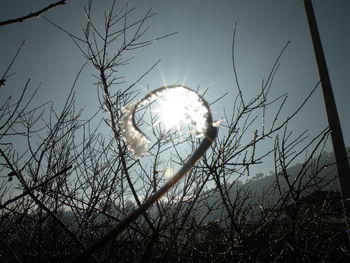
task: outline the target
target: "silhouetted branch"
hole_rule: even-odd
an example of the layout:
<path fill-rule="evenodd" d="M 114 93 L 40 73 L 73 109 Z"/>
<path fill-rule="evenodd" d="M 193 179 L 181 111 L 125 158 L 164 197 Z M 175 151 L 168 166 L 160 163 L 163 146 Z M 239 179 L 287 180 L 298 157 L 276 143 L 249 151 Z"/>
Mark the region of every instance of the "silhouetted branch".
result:
<path fill-rule="evenodd" d="M 29 19 L 36 17 L 57 6 L 66 4 L 67 0 L 60 0 L 45 7 L 37 11 L 21 17 L 16 18 L 3 21 L 0 21 L 0 26 L 3 26 L 16 23 L 22 22 Z"/>

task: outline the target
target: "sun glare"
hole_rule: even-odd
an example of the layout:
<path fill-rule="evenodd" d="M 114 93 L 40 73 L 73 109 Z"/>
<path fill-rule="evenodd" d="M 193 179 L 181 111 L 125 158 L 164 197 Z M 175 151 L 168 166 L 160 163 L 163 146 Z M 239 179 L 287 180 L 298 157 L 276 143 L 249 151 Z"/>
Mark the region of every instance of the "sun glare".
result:
<path fill-rule="evenodd" d="M 179 85 L 175 86 L 163 87 L 150 93 L 143 99 L 130 104 L 123 108 L 123 114 L 120 123 L 122 136 L 126 140 L 129 149 L 133 151 L 135 157 L 139 158 L 147 152 L 147 148 L 150 141 L 147 138 L 134 124 L 133 118 L 135 111 L 138 107 L 147 107 L 156 100 L 159 106 L 156 112 L 159 117 L 158 123 L 163 124 L 166 130 L 171 130 L 173 129 L 180 130 L 183 124 L 188 125 L 192 134 L 192 132 L 198 136 L 203 136 L 207 128 L 207 119 L 209 112 L 204 100 L 195 92 L 184 86 Z"/>
<path fill-rule="evenodd" d="M 185 122 L 186 120 L 186 106 L 184 102 L 184 98 L 180 98 L 182 97 L 173 93 L 174 96 L 168 96 L 161 101 L 161 106 L 159 110 L 158 108 L 158 111 L 160 115 L 160 122 L 164 124 L 167 131 L 168 130 L 175 129 L 179 129 L 181 124 Z"/>
<path fill-rule="evenodd" d="M 182 125 L 185 124 L 189 125 L 192 131 L 198 135 L 203 134 L 206 129 L 206 118 L 207 110 L 198 94 L 186 88 L 179 86 L 179 87 L 168 89 L 159 94 L 159 106 L 156 111 L 160 116 L 159 122 L 163 124 L 168 131 L 173 129 L 180 130 Z"/>

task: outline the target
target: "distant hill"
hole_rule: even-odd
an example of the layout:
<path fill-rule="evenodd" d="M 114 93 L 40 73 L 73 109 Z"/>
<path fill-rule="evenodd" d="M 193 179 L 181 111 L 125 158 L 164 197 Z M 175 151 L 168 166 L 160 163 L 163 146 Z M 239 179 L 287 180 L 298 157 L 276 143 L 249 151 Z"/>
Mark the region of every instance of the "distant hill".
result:
<path fill-rule="evenodd" d="M 334 153 L 323 152 L 316 158 L 311 160 L 307 163 L 301 164 L 299 163 L 288 168 L 286 172 L 288 180 L 281 174 L 271 174 L 267 176 L 262 174 L 258 174 L 254 177 L 245 183 L 237 182 L 233 185 L 228 185 L 227 194 L 231 200 L 237 201 L 237 205 L 240 206 L 242 211 L 249 209 L 253 213 L 249 216 L 254 217 L 254 211 L 258 212 L 257 210 L 272 206 L 281 198 L 281 194 L 285 194 L 291 186 L 294 190 L 301 189 L 300 198 L 304 198 L 307 196 L 319 191 L 330 191 L 335 192 L 339 191 L 336 169 Z M 222 202 L 218 201 L 221 197 L 218 189 L 214 188 L 204 193 L 205 198 L 199 201 L 197 206 L 201 212 L 199 218 L 206 215 L 206 222 L 215 221 L 228 215 L 223 207 Z M 350 146 L 346 149 L 350 157 Z M 208 208 L 213 209 L 211 212 Z M 294 201 L 290 200 L 291 204 Z"/>

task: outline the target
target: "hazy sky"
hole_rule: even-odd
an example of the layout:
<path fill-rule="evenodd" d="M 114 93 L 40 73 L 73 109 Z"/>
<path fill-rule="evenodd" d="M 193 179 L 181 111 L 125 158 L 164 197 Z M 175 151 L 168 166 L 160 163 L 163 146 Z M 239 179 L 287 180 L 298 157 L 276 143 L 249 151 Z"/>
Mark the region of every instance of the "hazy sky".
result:
<path fill-rule="evenodd" d="M 287 41 L 292 41 L 280 62 L 280 66 L 272 89 L 272 96 L 277 96 L 288 92 L 289 98 L 283 115 L 286 116 L 299 105 L 319 80 L 311 40 L 304 8 L 303 0 L 232 0 L 228 1 L 218 0 L 151 0 L 129 1 L 129 7 L 138 6 L 131 20 L 143 15 L 151 7 L 158 14 L 149 21 L 150 28 L 145 39 L 149 39 L 177 31 L 178 34 L 130 54 L 135 56 L 134 62 L 122 71 L 129 81 L 135 80 L 160 58 L 162 63 L 152 73 L 142 80 L 137 88 L 147 88 L 154 89 L 167 84 L 182 83 L 192 88 L 209 89 L 205 97 L 209 102 L 226 93 L 229 94 L 220 102 L 213 106 L 214 119 L 223 118 L 223 107 L 228 111 L 237 93 L 235 87 L 232 68 L 231 49 L 234 24 L 237 23 L 236 48 L 236 62 L 240 83 L 246 98 L 251 97 L 259 91 L 263 78 L 266 78 L 276 58 Z M 52 100 L 58 108 L 61 105 L 71 86 L 77 73 L 84 61 L 80 52 L 66 35 L 39 17 L 23 23 L 0 27 L 0 74 L 1 76 L 23 39 L 27 41 L 12 70 L 17 74 L 9 79 L 4 89 L 0 90 L 0 100 L 11 94 L 15 96 L 21 89 L 28 78 L 32 79 L 32 89 L 40 85 L 38 102 Z M 349 96 L 348 78 L 350 71 L 350 0 L 314 0 L 313 2 L 330 74 L 346 145 L 350 145 Z M 322 94 L 319 88 L 299 116 L 291 123 L 297 132 L 308 128 L 311 135 L 315 135 L 325 128 L 327 124 Z M 53 9 L 45 15 L 64 28 L 80 36 L 84 25 L 83 0 L 69 0 L 65 6 Z M 9 19 L 29 13 L 47 5 L 49 1 L 37 0 L 0 0 L 0 20 Z M 87 110 L 92 112 L 98 108 L 96 90 L 93 85 L 92 68 L 87 68 L 78 83 L 77 92 L 78 105 L 87 105 Z M 110 0 L 94 1 L 93 12 L 97 24 L 101 20 L 102 11 L 110 7 Z M 124 1 L 117 1 L 120 8 Z"/>

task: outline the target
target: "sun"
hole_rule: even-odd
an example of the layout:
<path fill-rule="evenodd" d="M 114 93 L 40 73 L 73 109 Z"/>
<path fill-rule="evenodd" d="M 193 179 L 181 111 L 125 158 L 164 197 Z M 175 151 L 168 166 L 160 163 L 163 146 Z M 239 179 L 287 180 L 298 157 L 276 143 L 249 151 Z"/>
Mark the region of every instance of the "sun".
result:
<path fill-rule="evenodd" d="M 149 93 L 142 99 L 127 105 L 122 109 L 123 113 L 120 122 L 121 135 L 127 143 L 128 147 L 133 153 L 136 158 L 139 158 L 147 152 L 147 148 L 150 141 L 144 133 L 139 129 L 135 123 L 134 116 L 137 108 L 145 108 L 153 104 L 155 108 L 150 109 L 151 114 L 156 113 L 156 120 L 152 126 L 154 127 L 162 124 L 166 131 L 177 131 L 182 132 L 184 128 L 197 137 L 202 137 L 205 133 L 208 127 L 208 116 L 211 116 L 207 102 L 203 100 L 201 96 L 187 87 L 180 85 L 176 85 L 174 86 L 165 86 Z"/>
<path fill-rule="evenodd" d="M 166 129 L 167 130 L 178 129 L 176 130 L 180 129 L 181 124 L 182 124 L 186 121 L 187 117 L 186 110 L 187 112 L 187 110 L 184 99 L 181 95 L 175 93 L 170 95 L 173 95 L 171 96 L 167 96 L 162 99 L 160 103 L 161 107 L 158 110 L 158 111 L 160 118 L 160 122 L 164 124 Z"/>
<path fill-rule="evenodd" d="M 189 126 L 191 132 L 195 133 L 198 135 L 203 134 L 206 129 L 206 117 L 208 113 L 207 109 L 203 104 L 199 95 L 191 90 L 183 86 L 176 86 L 176 87 L 163 90 L 162 92 L 158 94 L 158 106 L 155 111 L 159 117 L 158 123 L 161 123 L 164 127 L 166 131 L 176 130 L 178 131 L 182 130 L 184 124 Z"/>

